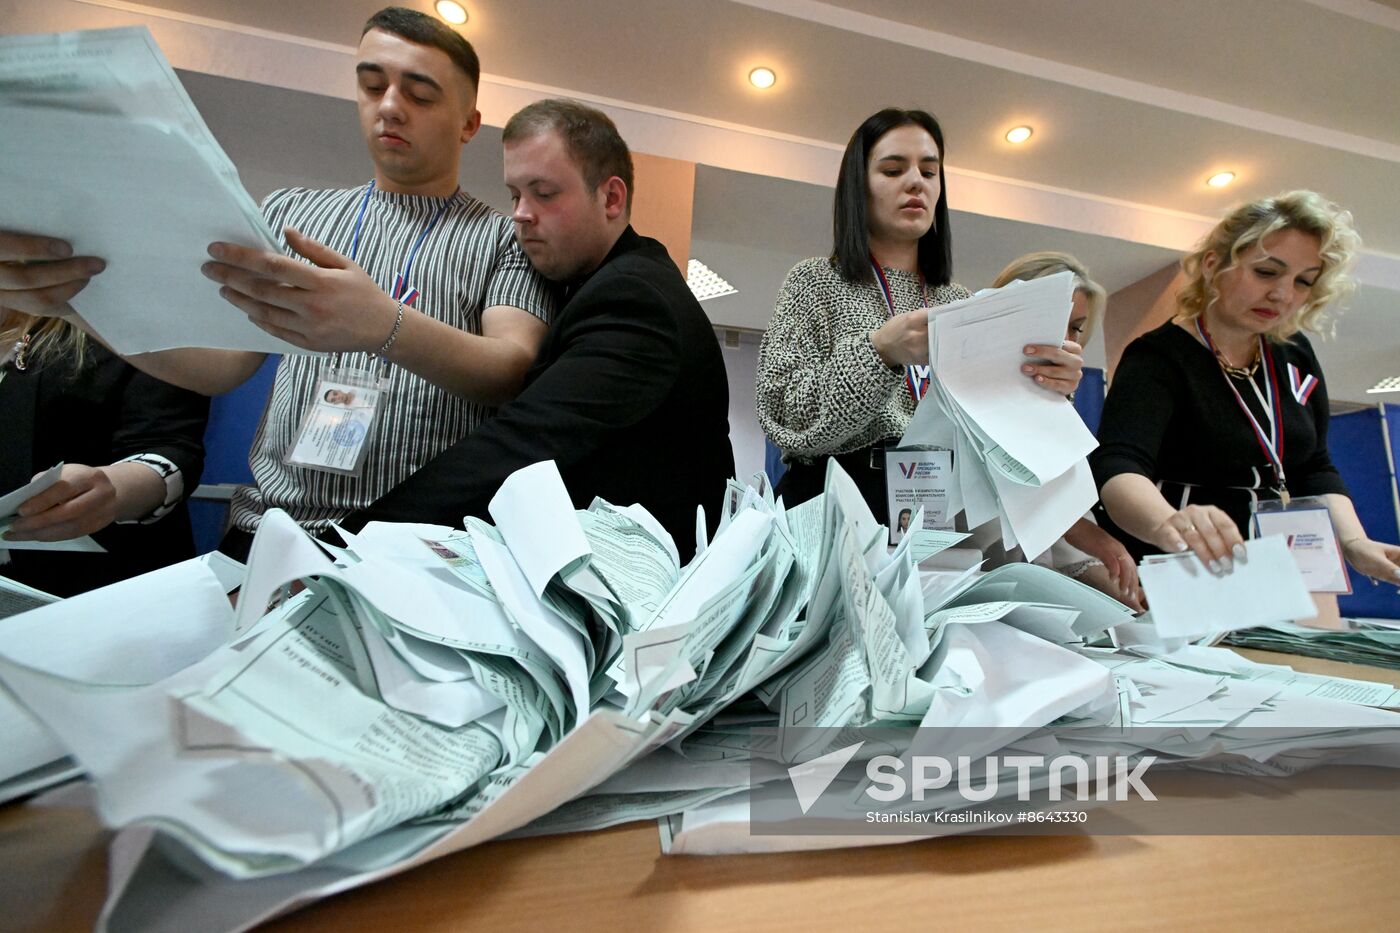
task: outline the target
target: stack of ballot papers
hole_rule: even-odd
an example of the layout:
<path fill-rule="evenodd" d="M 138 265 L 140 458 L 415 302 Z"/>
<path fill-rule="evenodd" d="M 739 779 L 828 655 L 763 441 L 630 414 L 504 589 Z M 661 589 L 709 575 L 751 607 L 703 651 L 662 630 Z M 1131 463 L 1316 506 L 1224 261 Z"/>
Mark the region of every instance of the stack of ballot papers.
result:
<path fill-rule="evenodd" d="M 893 551 L 853 482 L 832 463 L 822 496 L 789 510 L 765 488 L 730 487 L 716 533 L 681 567 L 674 543 L 643 508 L 597 501 L 576 511 L 552 462 L 514 473 L 490 505 L 491 523 L 469 518 L 463 528 L 373 523 L 328 553 L 274 509 L 258 530 L 234 610 L 226 570 L 193 560 L 0 622 L 0 684 L 90 776 L 96 815 L 114 830 L 110 894 L 100 925 L 108 931 L 240 930 L 299 906 L 502 835 L 574 832 L 640 819 L 658 819 L 667 852 L 703 853 L 895 842 L 901 837 L 751 834 L 751 803 L 789 778 L 788 767 L 833 752 L 836 734 L 875 726 L 894 734 L 899 750 L 981 755 L 1006 747 L 1163 756 L 1182 766 L 1284 775 L 1338 756 L 1347 763 L 1398 763 L 1396 691 L 1386 685 L 1312 677 L 1201 646 L 1090 648 L 1106 632 L 1137 623 L 1115 599 L 1037 565 L 924 573 L 916 560 L 958 543 L 960 535 L 914 530 Z M 919 805 L 940 812 L 968 804 L 934 792 Z M 999 807 L 1033 806 L 998 796 Z"/>
<path fill-rule="evenodd" d="M 1226 639 L 1227 644 L 1400 670 L 1400 620 L 1364 619 L 1344 619 L 1345 630 L 1315 628 L 1288 622 L 1282 622 L 1231 632 Z"/>
<path fill-rule="evenodd" d="M 279 246 L 238 176 L 148 31 L 142 27 L 62 33 L 0 36 L 0 123 L 8 128 L 0 137 L 0 229 L 58 237 L 70 242 L 76 255 L 100 256 L 108 264 L 71 303 L 115 351 L 125 355 L 177 347 L 210 347 L 282 353 L 304 352 L 260 329 L 218 295 L 218 286 L 200 275 L 208 244 L 219 240 L 278 252 Z"/>
<path fill-rule="evenodd" d="M 1067 398 L 1039 385 L 1021 373 L 1025 345 L 1061 346 L 1072 304 L 1073 276 L 1067 272 L 1027 282 L 1017 282 L 929 311 L 930 360 L 934 374 L 899 447 L 953 450 L 953 469 L 948 492 L 948 515 L 964 512 L 969 529 L 994 520 L 1000 523 L 1003 544 L 1008 551 L 1019 544 L 1029 561 L 1039 556 L 1094 504 L 1098 493 L 1085 458 L 1097 443 Z"/>

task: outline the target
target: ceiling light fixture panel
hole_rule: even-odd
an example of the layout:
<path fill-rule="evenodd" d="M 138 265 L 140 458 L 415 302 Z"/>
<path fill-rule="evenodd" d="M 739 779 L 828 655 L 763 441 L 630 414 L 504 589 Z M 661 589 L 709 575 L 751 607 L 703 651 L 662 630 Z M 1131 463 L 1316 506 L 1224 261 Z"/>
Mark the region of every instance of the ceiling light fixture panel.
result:
<path fill-rule="evenodd" d="M 687 277 L 687 284 L 697 300 L 702 301 L 714 298 L 737 294 L 737 289 L 698 260 L 693 258 L 688 260 Z"/>
<path fill-rule="evenodd" d="M 1216 188 L 1222 188 L 1227 186 L 1233 182 L 1236 178 L 1236 173 L 1229 171 L 1222 171 L 1211 176 L 1206 182 L 1208 186 Z"/>
<path fill-rule="evenodd" d="M 1016 144 L 1020 144 L 1025 142 L 1030 139 L 1034 132 L 1032 127 L 1023 125 L 1012 128 L 1005 134 L 1005 138 L 1009 143 Z"/>
<path fill-rule="evenodd" d="M 1400 392 L 1400 376 L 1395 377 L 1389 377 L 1381 379 L 1376 385 L 1366 391 L 1369 394 L 1376 394 L 1392 392 Z"/>

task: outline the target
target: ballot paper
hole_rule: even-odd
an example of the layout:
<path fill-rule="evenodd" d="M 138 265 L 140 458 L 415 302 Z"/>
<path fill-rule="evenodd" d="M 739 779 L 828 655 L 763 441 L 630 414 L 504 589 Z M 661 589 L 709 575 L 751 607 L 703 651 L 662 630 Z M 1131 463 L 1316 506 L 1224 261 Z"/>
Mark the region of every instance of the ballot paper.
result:
<path fill-rule="evenodd" d="M 899 446 L 952 449 L 952 471 L 945 488 L 949 514 L 963 512 L 970 528 L 998 519 L 1007 551 L 1019 545 L 1029 560 L 1037 557 L 1052 545 L 1098 498 L 1085 457 L 1097 444 L 1067 399 L 1025 377 L 1020 370 L 1027 344 L 1058 346 L 1062 342 L 1073 293 L 1072 275 L 1064 273 L 1027 282 L 1018 282 L 930 311 L 929 345 L 935 378 L 915 412 Z"/>
<path fill-rule="evenodd" d="M 8 540 L 4 536 L 11 524 L 18 517 L 18 509 L 25 502 L 51 487 L 59 481 L 63 463 L 58 463 L 24 486 L 0 497 L 0 554 L 7 550 L 31 550 L 64 551 L 91 553 L 105 553 L 105 549 L 88 535 L 54 542 Z"/>
<path fill-rule="evenodd" d="M 1398 700 L 1387 685 L 1305 675 L 1194 645 L 1169 650 L 1140 640 L 1131 651 L 1087 647 L 1088 640 L 1127 624 L 1128 612 L 1109 597 L 1037 565 L 1008 565 L 987 574 L 920 572 L 916 559 L 959 536 L 915 529 L 893 551 L 851 479 L 832 463 L 822 495 L 790 510 L 762 489 L 732 489 L 713 539 L 683 568 L 655 520 L 632 503 L 573 509 L 555 465 L 541 463 L 513 475 L 490 506 L 496 525 L 473 518 L 461 529 L 416 525 L 369 525 L 330 561 L 291 520 L 272 512 L 257 532 L 247 568 L 190 562 L 0 621 L 0 683 L 43 754 L 68 754 L 92 776 L 97 814 L 115 832 L 108 899 L 98 928 L 107 931 L 244 930 L 273 916 L 501 835 L 571 832 L 638 819 L 660 819 L 666 851 L 703 853 L 885 843 L 914 837 L 765 835 L 751 832 L 750 814 L 839 736 L 874 727 L 895 732 L 891 750 L 979 756 L 999 750 L 1166 755 L 1184 766 L 1286 775 L 1340 755 L 1346 762 L 1400 765 L 1400 715 L 1377 707 Z M 987 805 L 1009 813 L 1044 805 L 1014 800 L 1015 781 L 1005 780 Z M 36 773 L 10 742 L 0 759 L 21 782 Z M 921 801 L 929 813 L 966 807 L 948 787 Z M 242 583 L 237 614 L 224 592 Z M 1160 726 L 1149 741 L 1131 727 Z M 1239 726 L 1274 725 L 1266 736 Z"/>
<path fill-rule="evenodd" d="M 1288 622 L 1278 622 L 1230 633 L 1224 641 L 1234 645 L 1395 669 L 1400 669 L 1400 623 L 1395 620 L 1365 619 L 1345 619 L 1343 630 L 1315 628 Z"/>
<path fill-rule="evenodd" d="M 1173 555 L 1156 555 L 1145 558 L 1139 568 L 1139 578 L 1150 605 L 1152 618 L 1160 635 L 1168 637 L 1197 636 L 1316 616 L 1316 608 L 1284 538 L 1276 536 L 1245 541 L 1246 557 L 1235 560 L 1229 573 L 1213 574 L 1192 551 Z"/>
<path fill-rule="evenodd" d="M 208 243 L 219 240 L 267 250 L 280 250 L 259 211 L 145 27 L 41 35 L 0 36 L 0 122 L 11 129 L 0 135 L 0 229 L 54 236 L 70 241 L 76 255 L 100 256 L 108 264 L 71 303 L 103 338 L 122 355 L 190 346 L 286 353 L 304 352 L 254 326 L 242 312 L 218 297 L 218 287 L 200 274 Z"/>

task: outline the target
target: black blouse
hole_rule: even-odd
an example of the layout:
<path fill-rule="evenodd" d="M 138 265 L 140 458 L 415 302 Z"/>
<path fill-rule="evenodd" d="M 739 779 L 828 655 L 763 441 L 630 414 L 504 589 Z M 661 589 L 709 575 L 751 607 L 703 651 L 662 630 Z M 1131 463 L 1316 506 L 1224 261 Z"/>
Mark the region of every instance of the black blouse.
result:
<path fill-rule="evenodd" d="M 1189 504 L 1215 505 L 1228 513 L 1247 538 L 1251 500 L 1278 498 L 1273 468 L 1211 351 L 1180 326 L 1170 322 L 1134 340 L 1123 353 L 1106 398 L 1098 436 L 1101 445 L 1089 458 L 1099 488 L 1119 473 L 1140 473 L 1157 483 L 1168 503 L 1177 509 Z M 1328 398 L 1321 370 L 1308 339 L 1300 333 L 1281 345 L 1265 341 L 1276 371 L 1284 437 L 1282 457 L 1289 495 L 1296 497 L 1348 492 L 1327 451 Z M 1230 377 L 1262 429 L 1269 431 L 1264 408 L 1246 377 Z M 1125 533 L 1109 521 L 1104 524 L 1138 557 L 1158 549 Z M 1252 378 L 1260 393 L 1267 393 L 1268 366 L 1260 365 Z M 1309 393 L 1308 376 L 1316 377 Z"/>
<path fill-rule="evenodd" d="M 210 400 L 145 375 L 95 343 L 89 342 L 84 366 L 75 372 L 70 359 L 42 366 L 32 362 L 24 372 L 7 363 L 0 390 L 0 491 L 9 492 L 28 483 L 34 475 L 60 462 L 102 466 L 142 452 L 157 453 L 180 468 L 186 497 L 198 486 L 204 459 L 203 440 Z M 182 501 L 172 512 L 149 524 L 113 524 L 92 536 L 109 551 L 105 554 L 10 550 L 10 562 L 0 566 L 0 574 L 59 596 L 69 596 L 195 556 L 189 516 Z"/>

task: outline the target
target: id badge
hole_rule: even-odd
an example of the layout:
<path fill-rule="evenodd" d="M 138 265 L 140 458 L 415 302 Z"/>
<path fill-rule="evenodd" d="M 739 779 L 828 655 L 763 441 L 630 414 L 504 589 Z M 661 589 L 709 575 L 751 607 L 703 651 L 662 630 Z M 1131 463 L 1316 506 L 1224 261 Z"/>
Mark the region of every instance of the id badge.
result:
<path fill-rule="evenodd" d="M 317 382 L 312 405 L 304 417 L 293 445 L 285 460 L 288 464 L 314 470 L 356 477 L 360 475 L 368 447 L 368 440 L 387 394 L 388 380 L 368 371 L 332 368 Z"/>
<path fill-rule="evenodd" d="M 1287 506 L 1281 500 L 1265 500 L 1254 503 L 1252 522 L 1256 537 L 1285 535 L 1290 553 L 1298 567 L 1310 592 L 1319 593 L 1350 594 L 1352 590 L 1336 531 L 1324 501 L 1316 497 L 1293 498 Z"/>
<path fill-rule="evenodd" d="M 948 489 L 952 473 L 952 451 L 945 449 L 915 448 L 890 448 L 885 451 L 885 477 L 890 521 L 889 530 L 889 544 L 896 544 L 903 539 L 914 516 L 923 508 L 923 528 L 927 530 L 945 530 L 953 527 L 948 505 L 949 501 Z"/>

